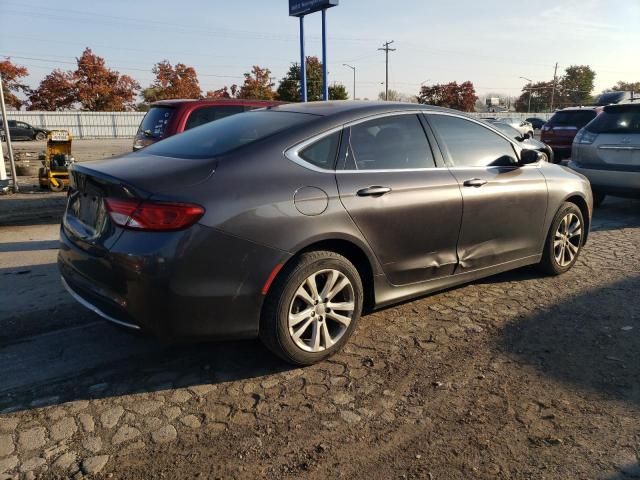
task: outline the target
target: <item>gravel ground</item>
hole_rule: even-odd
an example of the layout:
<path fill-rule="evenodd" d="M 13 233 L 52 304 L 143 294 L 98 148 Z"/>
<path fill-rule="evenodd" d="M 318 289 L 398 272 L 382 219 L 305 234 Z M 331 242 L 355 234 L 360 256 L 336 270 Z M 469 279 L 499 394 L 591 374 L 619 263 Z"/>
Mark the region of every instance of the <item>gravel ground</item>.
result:
<path fill-rule="evenodd" d="M 210 478 L 323 479 L 330 478 L 493 479 L 628 479 L 640 477 L 640 305 L 640 202 L 610 198 L 596 213 L 593 233 L 575 269 L 560 277 L 544 277 L 528 267 L 364 316 L 347 349 L 327 362 L 304 369 L 292 369 L 271 356 L 257 341 L 173 346 L 114 328 L 70 300 L 60 286 L 55 266 L 55 221 L 42 218 L 30 223 L 0 229 L 0 478 Z"/>

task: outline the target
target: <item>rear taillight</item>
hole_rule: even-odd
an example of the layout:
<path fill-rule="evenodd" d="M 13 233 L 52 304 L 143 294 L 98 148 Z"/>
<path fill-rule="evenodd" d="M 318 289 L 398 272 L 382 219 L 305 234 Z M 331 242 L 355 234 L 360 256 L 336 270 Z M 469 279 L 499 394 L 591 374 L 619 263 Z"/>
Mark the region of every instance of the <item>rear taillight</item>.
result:
<path fill-rule="evenodd" d="M 593 144 L 598 135 L 582 128 L 577 134 L 574 140 L 574 143 L 582 144 L 586 144 L 588 145 Z"/>
<path fill-rule="evenodd" d="M 170 231 L 183 229 L 192 225 L 200 219 L 205 211 L 203 207 L 194 204 L 157 202 L 128 199 L 106 198 L 104 202 L 107 210 L 113 222 L 122 227 L 135 230 Z"/>

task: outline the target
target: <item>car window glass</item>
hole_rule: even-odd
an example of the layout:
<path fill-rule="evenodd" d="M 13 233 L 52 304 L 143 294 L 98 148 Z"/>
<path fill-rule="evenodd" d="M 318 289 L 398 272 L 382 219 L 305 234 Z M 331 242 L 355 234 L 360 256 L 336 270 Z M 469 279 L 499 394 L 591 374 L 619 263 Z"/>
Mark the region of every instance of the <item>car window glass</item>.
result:
<path fill-rule="evenodd" d="M 17 122 L 17 126 L 18 128 L 29 129 L 30 127 L 29 125 L 23 122 Z"/>
<path fill-rule="evenodd" d="M 9 127 L 11 128 L 15 128 L 16 126 L 17 121 L 16 123 L 16 121 L 8 120 L 8 122 L 7 122 Z"/>
<path fill-rule="evenodd" d="M 151 107 L 143 119 L 139 128 L 139 132 L 147 132 L 148 135 L 155 138 L 161 138 L 164 134 L 166 128 L 174 113 L 174 107 L 156 106 L 155 107 Z"/>
<path fill-rule="evenodd" d="M 572 111 L 560 111 L 555 113 L 548 122 L 549 126 L 574 126 L 580 128 L 584 127 L 588 123 L 597 116 L 595 110 L 574 110 Z"/>
<path fill-rule="evenodd" d="M 317 141 L 299 152 L 298 156 L 304 160 L 318 167 L 325 169 L 333 169 L 339 145 L 341 132 L 336 132 Z"/>
<path fill-rule="evenodd" d="M 355 163 L 355 168 L 359 170 L 401 169 L 434 168 L 435 162 L 426 135 L 417 115 L 398 115 L 373 120 L 355 125 L 351 129 L 350 142 L 351 154 Z"/>
<path fill-rule="evenodd" d="M 493 164 L 504 164 L 505 157 L 515 158 L 515 154 L 511 143 L 489 129 L 469 120 L 447 115 L 429 115 L 429 121 L 437 132 L 443 144 L 441 146 L 455 167 L 476 167 L 489 166 Z"/>
<path fill-rule="evenodd" d="M 185 130 L 186 130 L 217 120 L 224 118 L 228 116 L 244 112 L 245 110 L 243 106 L 211 106 L 209 107 L 202 107 L 193 111 L 190 115 L 185 126 Z"/>
<path fill-rule="evenodd" d="M 611 109 L 608 108 L 591 122 L 587 125 L 586 129 L 593 133 L 632 134 L 640 134 L 640 104 L 639 106 L 619 107 Z"/>

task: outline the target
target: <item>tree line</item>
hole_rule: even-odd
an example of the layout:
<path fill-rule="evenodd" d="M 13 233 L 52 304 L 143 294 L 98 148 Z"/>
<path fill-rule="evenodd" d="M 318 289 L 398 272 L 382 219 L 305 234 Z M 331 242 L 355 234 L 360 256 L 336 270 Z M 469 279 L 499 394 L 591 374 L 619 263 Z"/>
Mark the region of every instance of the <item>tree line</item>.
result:
<path fill-rule="evenodd" d="M 166 59 L 156 63 L 152 69 L 155 79 L 145 89 L 131 76 L 122 74 L 108 67 L 104 59 L 87 47 L 76 60 L 76 68 L 72 70 L 53 69 L 34 90 L 23 82 L 29 74 L 27 67 L 14 64 L 9 57 L 0 62 L 0 72 L 3 78 L 6 104 L 17 109 L 53 111 L 77 109 L 91 111 L 130 111 L 147 109 L 150 103 L 161 100 L 181 98 L 195 99 L 204 98 L 218 99 L 223 98 L 274 100 L 297 102 L 301 99 L 300 65 L 294 62 L 276 87 L 270 69 L 255 65 L 246 73 L 241 84 L 231 84 L 216 90 L 202 91 L 195 68 L 181 63 L 173 65 Z M 547 111 L 554 107 L 592 104 L 596 72 L 587 65 L 574 65 L 567 68 L 564 74 L 554 80 L 527 83 L 515 104 L 517 111 Z M 421 86 L 417 96 L 405 95 L 389 90 L 389 100 L 411 101 L 472 112 L 478 99 L 472 81 Z M 314 56 L 306 58 L 308 100 L 313 101 L 322 100 L 322 62 Z M 346 100 L 348 95 L 345 85 L 335 84 L 329 87 L 329 98 L 333 100 Z M 630 90 L 640 93 L 640 82 L 631 83 L 619 81 L 611 90 Z"/>
<path fill-rule="evenodd" d="M 244 82 L 240 85 L 234 84 L 215 90 L 203 92 L 195 69 L 182 63 L 172 65 L 167 59 L 156 63 L 152 69 L 155 79 L 147 88 L 143 88 L 135 79 L 109 68 L 103 58 L 95 54 L 90 48 L 86 48 L 76 60 L 76 69 L 66 71 L 55 69 L 45 77 L 35 89 L 28 88 L 23 79 L 29 75 L 27 67 L 16 65 L 8 58 L 0 62 L 0 72 L 4 80 L 6 104 L 18 109 L 53 111 L 76 109 L 90 111 L 124 111 L 145 110 L 151 102 L 176 98 L 197 99 L 205 98 L 216 99 L 225 98 L 275 100 L 297 102 L 301 98 L 300 75 L 300 65 L 293 63 L 276 89 L 270 69 L 254 65 L 250 72 L 244 74 Z M 308 97 L 310 101 L 322 99 L 322 64 L 317 57 L 307 57 Z M 329 97 L 333 100 L 344 100 L 349 97 L 344 85 L 336 84 L 329 87 Z M 138 103 L 139 95 L 143 101 Z"/>

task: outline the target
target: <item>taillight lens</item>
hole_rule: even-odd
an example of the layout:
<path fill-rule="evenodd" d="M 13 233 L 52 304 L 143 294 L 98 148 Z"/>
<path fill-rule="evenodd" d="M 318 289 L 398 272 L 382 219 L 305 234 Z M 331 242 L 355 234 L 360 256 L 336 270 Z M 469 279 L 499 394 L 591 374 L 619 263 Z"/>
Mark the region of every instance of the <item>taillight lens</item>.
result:
<path fill-rule="evenodd" d="M 587 130 L 583 129 L 579 131 L 574 140 L 575 143 L 582 144 L 589 144 L 587 145 L 593 144 L 598 135 Z"/>
<path fill-rule="evenodd" d="M 122 227 L 135 230 L 168 231 L 184 229 L 192 225 L 200 219 L 205 211 L 202 206 L 185 203 L 174 203 L 156 202 L 125 199 L 107 198 L 104 203 L 113 222 Z"/>

